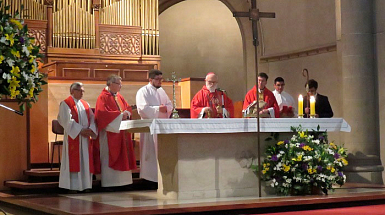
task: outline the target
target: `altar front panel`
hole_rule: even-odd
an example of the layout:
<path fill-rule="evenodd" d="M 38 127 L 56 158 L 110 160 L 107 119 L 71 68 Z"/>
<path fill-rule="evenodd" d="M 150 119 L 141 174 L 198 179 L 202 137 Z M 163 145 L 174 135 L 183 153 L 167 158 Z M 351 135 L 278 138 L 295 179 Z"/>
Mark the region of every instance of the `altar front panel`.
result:
<path fill-rule="evenodd" d="M 211 198 L 237 196 L 258 196 L 258 177 L 249 169 L 241 166 L 241 160 L 249 158 L 257 158 L 257 135 L 254 133 L 233 133 L 231 134 L 162 134 L 158 135 L 158 154 L 159 172 L 158 193 L 163 196 L 180 199 Z M 266 134 L 261 136 L 268 136 Z"/>

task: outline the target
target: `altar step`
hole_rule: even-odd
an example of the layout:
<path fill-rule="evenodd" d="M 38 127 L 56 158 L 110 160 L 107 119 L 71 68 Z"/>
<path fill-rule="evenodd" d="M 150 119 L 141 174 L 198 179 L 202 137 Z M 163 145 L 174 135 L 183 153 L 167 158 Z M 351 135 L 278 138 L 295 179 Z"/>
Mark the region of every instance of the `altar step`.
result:
<path fill-rule="evenodd" d="M 54 170 L 46 169 L 34 169 L 30 170 L 26 170 L 22 173 L 28 178 L 24 181 L 10 180 L 4 182 L 4 186 L 12 189 L 10 190 L 25 191 L 31 191 L 31 192 L 58 189 L 59 181 L 58 183 L 60 171 L 58 169 Z M 127 186 L 127 189 L 140 190 L 149 190 L 156 189 L 155 183 L 147 181 L 143 179 L 139 178 L 139 169 L 133 171 L 133 184 Z M 98 190 L 101 188 L 101 184 L 100 180 L 93 180 L 93 189 Z"/>

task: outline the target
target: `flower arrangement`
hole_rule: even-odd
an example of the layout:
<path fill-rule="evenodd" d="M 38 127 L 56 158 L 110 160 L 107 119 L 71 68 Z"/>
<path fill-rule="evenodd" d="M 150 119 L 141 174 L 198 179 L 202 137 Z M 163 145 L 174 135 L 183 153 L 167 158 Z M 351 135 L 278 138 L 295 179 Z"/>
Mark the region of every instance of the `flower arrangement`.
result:
<path fill-rule="evenodd" d="M 48 83 L 43 79 L 47 76 L 38 71 L 38 61 L 42 57 L 39 53 L 39 47 L 34 45 L 34 38 L 29 36 L 27 27 L 20 18 L 19 12 L 14 15 L 8 14 L 9 6 L 4 6 L 2 1 L 0 1 L 0 96 L 7 96 L 18 101 L 21 111 L 24 111 L 24 103 L 31 107 L 33 103 L 37 101 L 37 97 L 42 90 L 41 86 Z"/>
<path fill-rule="evenodd" d="M 266 157 L 262 163 L 262 180 L 271 181 L 270 186 L 273 187 L 278 194 L 289 195 L 297 195 L 310 194 L 314 188 L 321 189 L 323 193 L 327 194 L 329 190 L 333 190 L 333 185 L 337 184 L 341 186 L 345 183 L 346 177 L 343 173 L 343 169 L 348 163 L 346 159 L 347 155 L 347 151 L 344 147 L 338 146 L 332 142 L 328 143 L 327 133 L 319 133 L 315 132 L 311 135 L 307 130 L 303 131 L 301 127 L 296 128 L 292 127 L 294 134 L 291 139 L 280 141 L 273 145 L 266 148 Z"/>

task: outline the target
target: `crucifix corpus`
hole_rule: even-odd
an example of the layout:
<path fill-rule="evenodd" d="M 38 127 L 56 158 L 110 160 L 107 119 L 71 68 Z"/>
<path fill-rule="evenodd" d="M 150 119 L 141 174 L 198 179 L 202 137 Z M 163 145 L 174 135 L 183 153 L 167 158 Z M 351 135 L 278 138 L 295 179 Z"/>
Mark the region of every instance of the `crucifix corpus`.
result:
<path fill-rule="evenodd" d="M 258 84 L 258 47 L 259 43 L 258 36 L 258 22 L 260 18 L 275 18 L 275 13 L 267 12 L 259 12 L 259 10 L 257 7 L 257 1 L 255 0 L 251 0 L 251 7 L 248 12 L 233 12 L 233 16 L 236 17 L 247 17 L 252 21 L 253 43 L 253 44 L 255 48 L 255 61 L 256 81 L 256 85 L 257 91 L 256 89 L 257 109 L 257 132 L 258 158 L 258 165 L 259 169 L 258 169 L 259 191 L 259 197 L 263 196 L 262 195 L 261 190 L 261 173 L 260 148 L 261 150 L 260 143 L 260 119 L 259 115 L 260 109 L 258 102 L 259 95 Z"/>
<path fill-rule="evenodd" d="M 176 77 L 176 73 L 174 72 L 173 72 L 172 73 L 171 79 L 167 79 L 167 81 L 172 81 L 173 83 L 173 109 L 171 118 L 176 119 L 180 118 L 179 117 L 178 111 L 176 109 L 176 100 L 175 87 L 175 83 L 181 81 L 181 79 Z"/>

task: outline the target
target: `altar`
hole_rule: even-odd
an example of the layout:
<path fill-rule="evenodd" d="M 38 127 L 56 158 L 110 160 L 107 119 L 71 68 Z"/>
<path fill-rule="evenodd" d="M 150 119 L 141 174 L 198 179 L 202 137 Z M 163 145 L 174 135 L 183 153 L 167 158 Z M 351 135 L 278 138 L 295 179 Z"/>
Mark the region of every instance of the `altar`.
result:
<path fill-rule="evenodd" d="M 246 196 L 257 196 L 259 191 L 258 178 L 251 170 L 244 165 L 245 161 L 256 160 L 258 151 L 257 138 L 257 119 L 237 118 L 233 119 L 159 119 L 123 121 L 119 129 L 131 132 L 147 132 L 158 135 L 158 194 L 162 197 L 177 199 L 189 199 Z M 318 125 L 321 131 L 336 132 L 350 132 L 351 128 L 343 118 L 316 119 L 278 118 L 264 118 L 260 120 L 261 142 L 261 157 L 263 155 L 267 144 L 273 144 L 273 142 L 266 142 L 265 139 L 273 132 L 283 133 L 280 138 L 288 137 L 291 131 L 289 127 L 301 125 L 304 130 L 317 130 Z"/>

